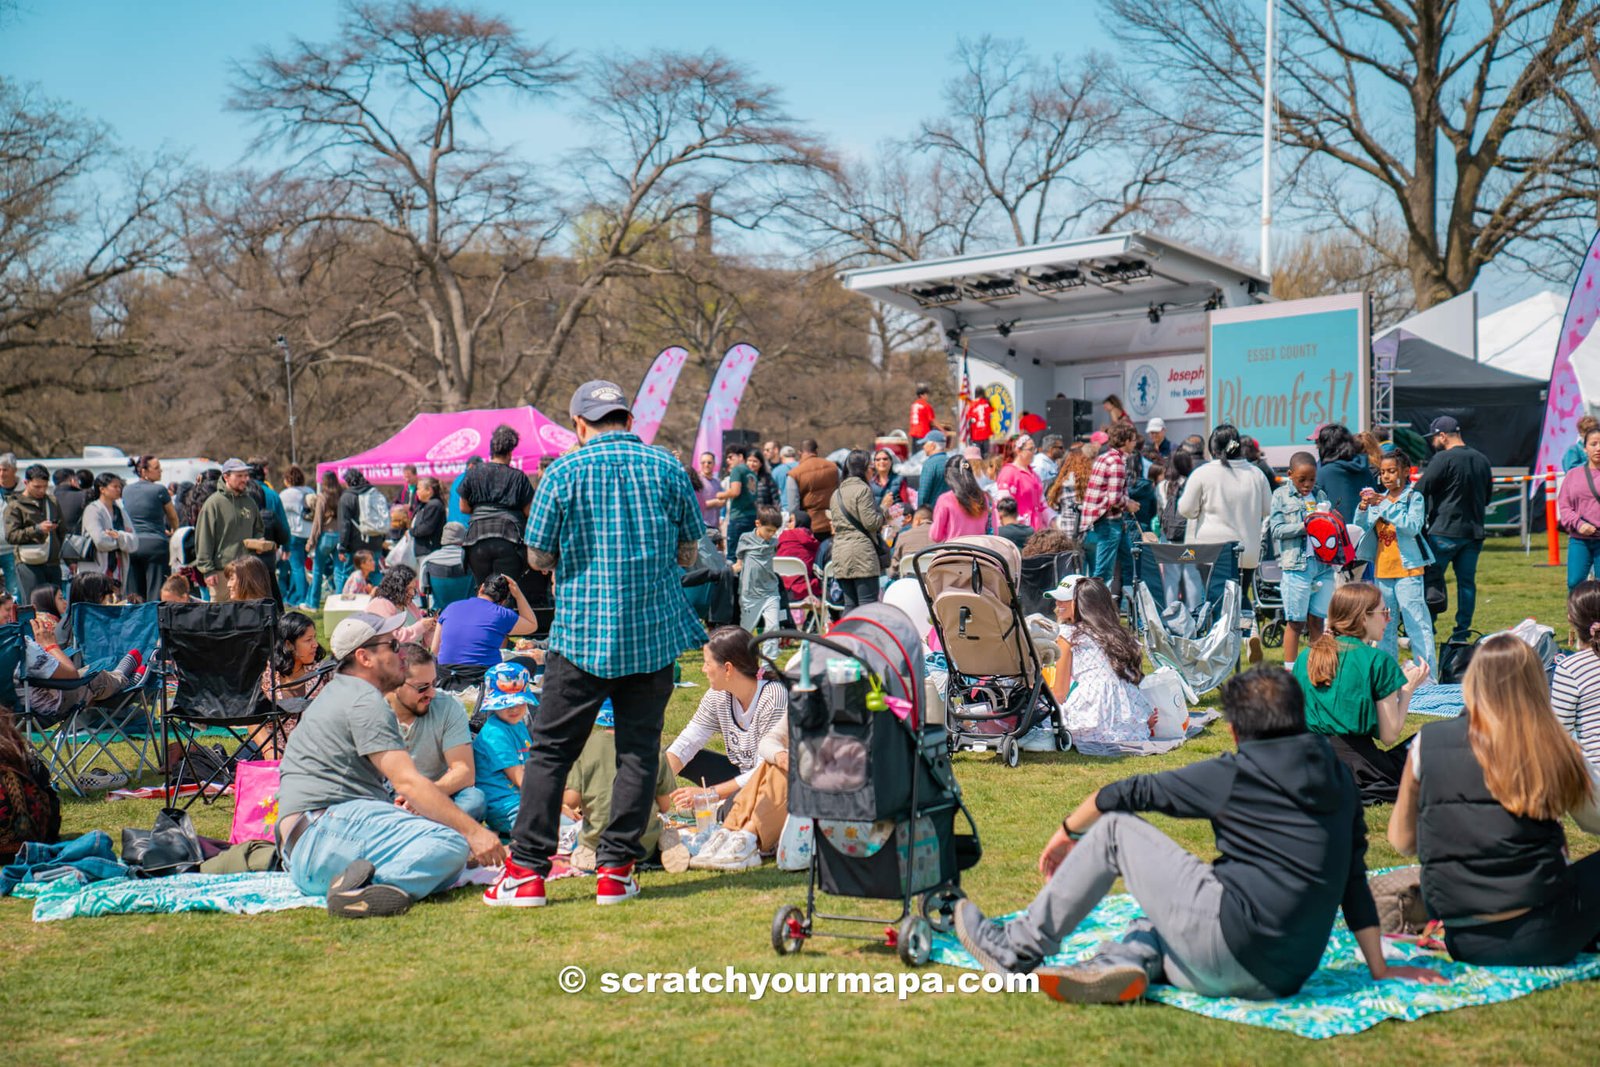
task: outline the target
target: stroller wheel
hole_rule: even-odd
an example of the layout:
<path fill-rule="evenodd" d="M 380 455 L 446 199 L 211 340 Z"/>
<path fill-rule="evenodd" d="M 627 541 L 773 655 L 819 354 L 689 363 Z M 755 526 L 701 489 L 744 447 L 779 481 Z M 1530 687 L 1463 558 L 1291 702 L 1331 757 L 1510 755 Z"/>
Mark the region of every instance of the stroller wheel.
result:
<path fill-rule="evenodd" d="M 1001 739 L 999 753 L 1002 759 L 1008 767 L 1014 768 L 1018 766 L 1020 761 L 1020 748 L 1015 738 L 1007 736 Z"/>
<path fill-rule="evenodd" d="M 931 954 L 931 947 L 933 928 L 929 920 L 918 916 L 909 916 L 902 923 L 898 931 L 897 946 L 898 953 L 903 962 L 910 966 L 921 966 L 926 964 Z"/>
<path fill-rule="evenodd" d="M 1279 619 L 1274 618 L 1268 621 L 1262 626 L 1260 635 L 1262 642 L 1266 647 L 1275 648 L 1281 647 L 1284 636 L 1284 623 Z"/>
<path fill-rule="evenodd" d="M 802 910 L 795 906 L 784 906 L 779 908 L 774 918 L 771 931 L 771 942 L 774 949 L 780 955 L 796 954 L 802 949 L 806 934 L 806 929 Z"/>
<path fill-rule="evenodd" d="M 957 886 L 947 884 L 934 889 L 924 895 L 922 901 L 923 916 L 935 932 L 948 933 L 953 929 L 953 911 L 956 904 L 967 895 Z"/>

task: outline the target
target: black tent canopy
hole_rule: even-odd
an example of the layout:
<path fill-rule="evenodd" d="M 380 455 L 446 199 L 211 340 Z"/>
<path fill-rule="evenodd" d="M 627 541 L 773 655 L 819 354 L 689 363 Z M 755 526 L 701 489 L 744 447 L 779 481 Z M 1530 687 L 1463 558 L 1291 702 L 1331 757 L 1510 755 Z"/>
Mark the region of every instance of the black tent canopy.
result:
<path fill-rule="evenodd" d="M 1475 362 L 1402 330 L 1375 343 L 1376 349 L 1388 342 L 1396 344 L 1396 375 L 1394 403 L 1396 421 L 1424 434 L 1433 419 L 1444 414 L 1458 419 L 1466 442 L 1485 454 L 1493 466 L 1527 467 L 1534 462 L 1545 406 L 1547 383 Z"/>

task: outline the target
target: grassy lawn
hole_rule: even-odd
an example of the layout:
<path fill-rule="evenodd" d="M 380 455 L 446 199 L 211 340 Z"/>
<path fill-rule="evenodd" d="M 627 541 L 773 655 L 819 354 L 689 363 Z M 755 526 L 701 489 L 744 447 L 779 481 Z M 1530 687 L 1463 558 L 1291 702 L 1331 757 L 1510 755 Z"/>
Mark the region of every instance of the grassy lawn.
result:
<path fill-rule="evenodd" d="M 423 903 L 398 921 L 338 922 L 317 910 L 245 918 L 215 915 L 133 916 L 33 924 L 29 900 L 0 899 L 0 1063 L 25 1064 L 110 1060 L 144 1062 L 212 1057 L 237 1062 L 396 1062 L 711 1063 L 1037 1062 L 1067 1054 L 1073 1061 L 1261 1063 L 1331 1060 L 1350 1063 L 1585 1062 L 1600 989 L 1575 985 L 1498 1006 L 1459 1011 L 1322 1042 L 1207 1019 L 1150 1003 L 1124 1008 L 1066 1009 L 1039 996 L 949 995 L 907 1000 L 875 995 L 778 996 L 753 1003 L 736 996 L 604 995 L 597 990 L 599 972 L 711 970 L 901 971 L 890 951 L 833 940 L 811 941 L 800 955 L 779 960 L 768 946 L 768 927 L 778 905 L 804 902 L 803 876 L 779 873 L 769 866 L 747 874 L 646 874 L 642 900 L 619 908 L 596 909 L 589 879 L 551 883 L 552 906 L 539 911 L 490 910 L 469 889 Z M 983 837 L 986 858 L 964 880 L 970 894 L 993 913 L 1023 905 L 1038 888 L 1035 856 L 1056 822 L 1084 793 L 1115 778 L 1191 762 L 1229 747 L 1220 723 L 1177 754 L 1144 760 L 1028 755 L 1011 771 L 986 754 L 957 757 L 957 772 Z M 1479 626 L 1503 626 L 1532 614 L 1564 634 L 1564 573 L 1534 567 L 1511 540 L 1492 542 L 1480 566 Z M 150 825 L 159 803 L 66 799 L 67 832 Z M 201 833 L 226 837 L 232 809 L 228 800 L 193 809 Z M 1207 826 L 1156 818 L 1156 822 L 1201 854 L 1213 851 Z M 1370 810 L 1373 867 L 1398 860 L 1382 839 L 1388 808 Z M 577 996 L 558 990 L 556 972 L 570 963 L 588 968 L 591 987 Z M 669 731 L 682 727 L 703 689 L 676 692 L 667 716 Z M 1580 855 L 1600 844 L 1572 829 L 1571 842 Z M 685 677 L 699 681 L 698 655 L 684 658 Z M 872 903 L 841 900 L 840 910 L 861 911 Z"/>

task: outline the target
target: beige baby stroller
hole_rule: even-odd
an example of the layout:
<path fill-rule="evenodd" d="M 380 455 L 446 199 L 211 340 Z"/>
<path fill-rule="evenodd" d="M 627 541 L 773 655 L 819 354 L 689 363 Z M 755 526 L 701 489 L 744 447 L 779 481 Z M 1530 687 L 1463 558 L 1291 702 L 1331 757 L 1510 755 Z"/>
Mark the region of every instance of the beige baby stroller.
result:
<path fill-rule="evenodd" d="M 947 725 L 951 750 L 996 751 L 1009 767 L 1020 762 L 1020 739 L 1040 723 L 1049 722 L 1059 751 L 1069 748 L 1071 740 L 1043 674 L 1044 663 L 1030 635 L 1018 594 L 1021 559 L 1015 544 L 998 536 L 970 536 L 928 547 L 914 556 L 914 566 L 944 658 Z M 938 667 L 937 655 L 930 657 L 930 670 Z"/>

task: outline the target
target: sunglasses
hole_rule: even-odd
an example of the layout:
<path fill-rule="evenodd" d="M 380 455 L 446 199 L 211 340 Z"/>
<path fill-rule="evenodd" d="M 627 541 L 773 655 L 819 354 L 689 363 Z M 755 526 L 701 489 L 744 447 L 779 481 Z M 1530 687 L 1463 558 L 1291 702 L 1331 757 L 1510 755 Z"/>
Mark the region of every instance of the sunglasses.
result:
<path fill-rule="evenodd" d="M 379 642 L 372 642 L 359 647 L 370 651 L 385 648 L 392 653 L 398 653 L 399 645 L 399 640 L 392 638 Z"/>
<path fill-rule="evenodd" d="M 404 684 L 420 694 L 425 694 L 437 690 L 437 682 L 418 683 L 407 680 Z"/>

